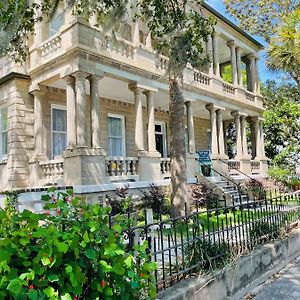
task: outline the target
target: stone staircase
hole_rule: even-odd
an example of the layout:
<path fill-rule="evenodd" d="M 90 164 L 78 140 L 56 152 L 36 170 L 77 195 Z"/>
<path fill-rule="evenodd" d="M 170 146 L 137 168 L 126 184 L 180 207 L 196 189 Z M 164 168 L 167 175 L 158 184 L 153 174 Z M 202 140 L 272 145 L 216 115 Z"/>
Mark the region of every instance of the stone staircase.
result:
<path fill-rule="evenodd" d="M 222 176 L 219 176 L 215 177 L 207 177 L 207 180 L 213 184 L 218 190 L 222 191 L 225 197 L 226 205 L 235 205 L 244 204 L 248 202 L 248 200 L 247 196 L 244 192 L 244 191 L 240 189 L 240 193 L 239 194 L 238 187 L 238 186 L 226 178 Z"/>

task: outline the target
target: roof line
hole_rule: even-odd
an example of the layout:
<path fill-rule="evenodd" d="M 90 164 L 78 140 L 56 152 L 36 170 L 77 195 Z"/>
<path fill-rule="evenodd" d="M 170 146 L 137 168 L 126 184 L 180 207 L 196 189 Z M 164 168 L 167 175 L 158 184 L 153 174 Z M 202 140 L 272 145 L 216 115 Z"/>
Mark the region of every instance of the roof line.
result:
<path fill-rule="evenodd" d="M 264 48 L 264 46 L 245 31 L 243 30 L 231 21 L 216 10 L 208 4 L 205 1 L 204 3 L 203 1 L 202 6 L 218 18 L 220 19 L 233 28 L 257 46 L 262 49 Z"/>

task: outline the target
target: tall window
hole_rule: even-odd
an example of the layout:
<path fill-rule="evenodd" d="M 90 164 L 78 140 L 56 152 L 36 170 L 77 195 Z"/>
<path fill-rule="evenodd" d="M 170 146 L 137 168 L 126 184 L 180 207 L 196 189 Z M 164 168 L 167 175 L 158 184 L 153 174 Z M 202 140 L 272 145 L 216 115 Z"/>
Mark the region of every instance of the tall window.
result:
<path fill-rule="evenodd" d="M 0 159 L 6 158 L 7 154 L 8 137 L 7 134 L 7 108 L 4 108 L 0 109 Z"/>
<path fill-rule="evenodd" d="M 64 150 L 66 150 L 67 144 L 67 116 L 66 109 L 61 107 L 52 107 L 52 158 L 54 158 L 58 156 L 61 156 Z"/>
<path fill-rule="evenodd" d="M 60 29 L 64 23 L 64 12 L 63 3 L 64 2 L 60 1 L 53 16 L 52 17 L 49 22 L 49 35 L 50 37 L 54 35 L 59 32 Z"/>
<path fill-rule="evenodd" d="M 108 132 L 109 146 L 108 153 L 109 151 L 109 156 L 125 156 L 125 135 L 124 116 L 114 115 L 110 114 L 108 117 Z"/>
<path fill-rule="evenodd" d="M 155 133 L 156 149 L 161 155 L 163 157 L 167 157 L 166 137 L 166 130 L 165 123 L 161 122 L 155 122 Z"/>

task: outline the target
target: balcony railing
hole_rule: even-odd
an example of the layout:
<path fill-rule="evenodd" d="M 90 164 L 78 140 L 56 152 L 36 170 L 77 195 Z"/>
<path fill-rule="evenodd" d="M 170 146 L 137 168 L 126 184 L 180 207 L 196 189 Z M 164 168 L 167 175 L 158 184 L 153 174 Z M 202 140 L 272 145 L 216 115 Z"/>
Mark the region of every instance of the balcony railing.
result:
<path fill-rule="evenodd" d="M 106 161 L 107 171 L 107 175 L 112 177 L 123 176 L 134 176 L 138 175 L 138 158 L 136 157 L 107 157 Z"/>
<path fill-rule="evenodd" d="M 133 43 L 124 39 L 120 38 L 119 37 L 116 41 L 111 37 L 108 35 L 103 35 L 102 38 L 102 48 L 106 50 L 110 50 L 124 57 L 128 58 L 133 59 L 136 52 L 136 48 L 134 47 Z"/>
<path fill-rule="evenodd" d="M 40 47 L 39 47 L 41 51 L 41 55 L 43 58 L 47 58 L 58 51 L 61 47 L 61 37 L 57 35 L 53 37 L 52 37 L 44 42 Z"/>
<path fill-rule="evenodd" d="M 252 93 L 248 91 L 245 91 L 246 99 L 250 101 L 255 101 L 255 95 Z"/>
<path fill-rule="evenodd" d="M 207 75 L 200 72 L 196 72 L 195 70 L 194 75 L 194 81 L 195 81 L 202 84 L 207 85 L 211 84 L 210 83 L 210 77 Z"/>
<path fill-rule="evenodd" d="M 168 66 L 168 58 L 164 56 L 160 55 L 156 58 L 155 62 L 156 68 L 163 71 L 164 70 L 166 70 Z"/>
<path fill-rule="evenodd" d="M 43 178 L 48 181 L 49 180 L 52 182 L 57 182 L 58 180 L 63 178 L 64 172 L 64 168 L 63 159 L 57 159 L 55 160 L 43 161 L 39 162 L 40 167 L 41 167 Z"/>
<path fill-rule="evenodd" d="M 222 84 L 222 88 L 224 92 L 234 95 L 235 95 L 235 87 L 233 85 L 226 83 L 223 82 Z"/>

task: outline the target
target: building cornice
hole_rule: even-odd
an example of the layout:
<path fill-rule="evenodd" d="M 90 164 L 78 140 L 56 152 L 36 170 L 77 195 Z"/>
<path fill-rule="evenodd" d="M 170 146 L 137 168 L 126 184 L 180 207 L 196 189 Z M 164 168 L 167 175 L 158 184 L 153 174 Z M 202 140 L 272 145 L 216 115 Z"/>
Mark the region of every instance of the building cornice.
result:
<path fill-rule="evenodd" d="M 0 79 L 0 85 L 7 82 L 8 81 L 18 78 L 16 79 L 23 79 L 27 80 L 30 79 L 30 76 L 28 75 L 16 72 L 11 72 L 1 78 Z"/>

